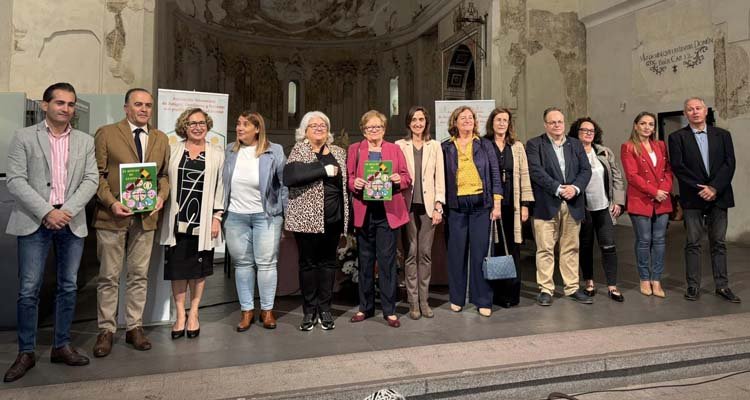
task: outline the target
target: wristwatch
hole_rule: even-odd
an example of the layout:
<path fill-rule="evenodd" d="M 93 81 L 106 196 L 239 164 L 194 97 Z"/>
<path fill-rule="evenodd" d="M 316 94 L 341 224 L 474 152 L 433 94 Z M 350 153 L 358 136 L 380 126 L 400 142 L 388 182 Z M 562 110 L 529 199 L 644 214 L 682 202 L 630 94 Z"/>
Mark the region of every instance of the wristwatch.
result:
<path fill-rule="evenodd" d="M 443 215 L 441 214 L 444 214 L 444 212 L 442 208 L 435 208 L 435 212 L 436 210 L 439 214 Z"/>

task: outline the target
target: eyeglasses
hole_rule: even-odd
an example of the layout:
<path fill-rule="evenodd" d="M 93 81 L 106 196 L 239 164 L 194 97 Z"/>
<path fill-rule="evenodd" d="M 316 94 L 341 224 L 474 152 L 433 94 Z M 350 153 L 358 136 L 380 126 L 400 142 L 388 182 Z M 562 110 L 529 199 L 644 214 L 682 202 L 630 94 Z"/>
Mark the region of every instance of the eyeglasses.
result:
<path fill-rule="evenodd" d="M 564 121 L 546 121 L 545 124 L 550 125 L 564 125 Z"/>
<path fill-rule="evenodd" d="M 187 123 L 187 126 L 191 128 L 198 126 L 205 127 L 203 126 L 207 126 L 207 122 L 205 121 L 191 121 Z"/>
<path fill-rule="evenodd" d="M 579 132 L 581 132 L 587 134 L 595 134 L 595 129 L 593 129 L 579 128 Z"/>
<path fill-rule="evenodd" d="M 364 129 L 365 131 L 370 132 L 376 132 L 381 130 L 385 127 L 381 125 L 377 125 L 375 126 L 365 126 Z"/>
<path fill-rule="evenodd" d="M 326 124 L 310 124 L 307 126 L 309 129 L 316 130 L 325 130 L 328 128 Z"/>

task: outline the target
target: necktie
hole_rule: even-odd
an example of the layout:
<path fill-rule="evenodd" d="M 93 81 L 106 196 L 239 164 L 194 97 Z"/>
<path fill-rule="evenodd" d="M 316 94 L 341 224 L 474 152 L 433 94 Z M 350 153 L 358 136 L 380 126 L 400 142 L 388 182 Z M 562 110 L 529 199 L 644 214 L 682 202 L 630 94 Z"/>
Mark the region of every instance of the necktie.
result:
<path fill-rule="evenodd" d="M 144 132 L 142 128 L 138 128 L 134 130 L 134 141 L 138 156 L 139 162 L 143 162 L 143 154 L 142 147 L 140 139 L 140 135 L 143 131 Z"/>

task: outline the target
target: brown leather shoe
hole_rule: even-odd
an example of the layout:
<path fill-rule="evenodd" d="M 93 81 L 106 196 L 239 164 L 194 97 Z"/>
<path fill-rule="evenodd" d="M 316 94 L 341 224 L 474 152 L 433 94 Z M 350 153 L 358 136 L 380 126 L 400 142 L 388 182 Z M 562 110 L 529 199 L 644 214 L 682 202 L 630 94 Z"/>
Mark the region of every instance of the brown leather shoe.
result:
<path fill-rule="evenodd" d="M 4 376 L 4 382 L 12 382 L 24 376 L 26 372 L 35 366 L 35 354 L 32 352 L 24 352 L 18 354 L 16 359 L 9 369 L 6 372 Z"/>
<path fill-rule="evenodd" d="M 152 346 L 145 334 L 142 327 L 137 327 L 126 332 L 126 343 L 131 344 L 137 350 L 143 351 L 150 350 Z"/>
<path fill-rule="evenodd" d="M 93 349 L 93 353 L 95 357 L 104 357 L 110 354 L 112 348 L 113 340 L 113 333 L 108 331 L 101 331 L 97 337 L 96 343 Z"/>
<path fill-rule="evenodd" d="M 51 352 L 51 363 L 64 363 L 69 366 L 83 366 L 89 364 L 89 359 L 85 356 L 80 354 L 71 346 L 68 344 L 58 348 L 54 348 Z"/>
<path fill-rule="evenodd" d="M 275 329 L 277 325 L 277 323 L 274 315 L 272 310 L 261 310 L 260 319 L 263 323 L 263 327 L 267 329 Z"/>
<path fill-rule="evenodd" d="M 254 321 L 254 313 L 253 309 L 248 311 L 241 311 L 241 319 L 236 328 L 237 332 L 243 332 L 249 329 Z"/>

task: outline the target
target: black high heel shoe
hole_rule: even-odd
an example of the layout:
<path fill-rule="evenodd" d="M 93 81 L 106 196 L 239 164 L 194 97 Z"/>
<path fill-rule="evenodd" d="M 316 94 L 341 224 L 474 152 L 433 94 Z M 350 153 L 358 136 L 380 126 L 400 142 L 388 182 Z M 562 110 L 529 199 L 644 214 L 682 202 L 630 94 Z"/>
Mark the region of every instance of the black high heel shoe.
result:
<path fill-rule="evenodd" d="M 187 314 L 186 317 L 186 324 L 185 324 L 187 336 L 188 339 L 192 339 L 198 337 L 200 333 L 200 326 L 199 324 L 199 328 L 195 330 L 191 330 L 187 329 Z"/>
<path fill-rule="evenodd" d="M 198 337 L 200 333 L 200 328 L 199 328 L 195 330 L 186 330 L 188 339 L 192 339 Z"/>
<path fill-rule="evenodd" d="M 182 330 L 178 331 L 171 331 L 171 339 L 174 340 L 178 339 L 184 336 L 185 336 L 185 330 Z"/>
<path fill-rule="evenodd" d="M 171 333 L 171 339 L 174 340 L 178 339 L 184 336 L 185 336 L 185 334 L 187 323 L 187 315 L 185 325 L 182 330 L 176 330 L 178 331 L 172 330 Z"/>
<path fill-rule="evenodd" d="M 593 283 L 591 284 L 586 286 L 586 287 L 583 291 L 587 296 L 592 297 L 596 295 L 596 288 L 594 284 Z"/>
<path fill-rule="evenodd" d="M 609 290 L 608 292 L 608 296 L 613 300 L 619 302 L 624 302 L 624 297 L 622 294 L 622 293 L 617 290 Z"/>

